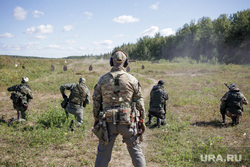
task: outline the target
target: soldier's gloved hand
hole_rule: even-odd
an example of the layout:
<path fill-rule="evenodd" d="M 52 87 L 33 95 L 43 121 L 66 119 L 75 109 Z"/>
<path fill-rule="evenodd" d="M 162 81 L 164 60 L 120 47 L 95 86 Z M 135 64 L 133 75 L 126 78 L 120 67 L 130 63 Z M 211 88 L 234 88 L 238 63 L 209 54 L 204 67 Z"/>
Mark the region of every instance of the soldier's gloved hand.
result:
<path fill-rule="evenodd" d="M 93 127 L 95 127 L 98 123 L 100 121 L 95 121 Z"/>
<path fill-rule="evenodd" d="M 67 98 L 68 97 L 64 94 L 62 94 L 63 98 Z"/>

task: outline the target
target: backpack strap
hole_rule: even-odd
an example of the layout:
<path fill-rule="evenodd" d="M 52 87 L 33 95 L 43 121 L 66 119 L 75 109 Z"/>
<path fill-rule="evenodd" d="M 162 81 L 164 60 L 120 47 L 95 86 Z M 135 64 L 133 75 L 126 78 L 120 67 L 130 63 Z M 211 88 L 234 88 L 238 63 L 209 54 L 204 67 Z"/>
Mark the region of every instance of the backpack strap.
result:
<path fill-rule="evenodd" d="M 112 101 L 113 105 L 117 104 L 116 96 L 118 96 L 118 102 L 121 103 L 124 101 L 121 95 L 120 90 L 120 79 L 121 75 L 122 75 L 126 72 L 122 71 L 118 71 L 120 72 L 110 72 L 110 73 L 114 80 L 114 87 L 115 87 L 111 101 Z"/>

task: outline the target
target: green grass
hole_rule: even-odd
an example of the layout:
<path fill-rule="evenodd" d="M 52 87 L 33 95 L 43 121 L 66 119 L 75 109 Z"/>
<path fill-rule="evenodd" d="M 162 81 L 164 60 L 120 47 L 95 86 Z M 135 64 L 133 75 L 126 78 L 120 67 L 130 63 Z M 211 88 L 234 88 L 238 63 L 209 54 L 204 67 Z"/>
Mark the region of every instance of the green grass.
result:
<path fill-rule="evenodd" d="M 250 65 L 221 65 L 212 62 L 208 64 L 193 61 L 189 59 L 176 59 L 171 62 L 163 60 L 153 64 L 146 61 L 138 61 L 130 64 L 131 72 L 141 83 L 143 91 L 149 93 L 153 85 L 161 79 L 165 80 L 165 89 L 168 93 L 167 110 L 166 126 L 160 128 L 146 127 L 146 145 L 143 150 L 148 166 L 237 166 L 246 165 L 249 160 L 249 134 L 250 110 L 249 106 L 244 106 L 245 110 L 238 126 L 230 127 L 230 118 L 226 118 L 226 125 L 220 125 L 221 116 L 219 112 L 220 99 L 227 90 L 224 83 L 236 83 L 248 100 L 250 99 Z M 108 61 L 92 60 L 76 60 L 50 59 L 23 59 L 0 56 L 0 87 L 1 93 L 0 110 L 0 166 L 94 166 L 97 146 L 98 142 L 95 136 L 90 132 L 93 124 L 92 103 L 84 109 L 84 125 L 73 132 L 69 129 L 70 121 L 74 118 L 72 114 L 68 120 L 64 111 L 60 106 L 62 99 L 59 89 L 61 84 L 77 82 L 82 75 L 85 79 L 92 95 L 94 87 L 102 75 L 109 71 Z M 27 122 L 8 126 L 6 122 L 16 114 L 12 106 L 7 88 L 15 84 L 19 84 L 23 76 L 28 76 L 30 80 L 29 84 L 34 92 L 34 98 L 30 104 Z M 236 151 L 242 153 L 243 159 L 242 163 L 208 162 L 200 162 L 200 155 L 211 154 L 225 156 Z M 149 107 L 149 94 L 144 94 L 146 114 Z M 113 152 L 120 152 L 122 141 L 117 141 Z M 52 63 L 55 67 L 55 71 L 49 71 Z M 93 71 L 88 71 L 89 64 L 93 66 Z M 66 63 L 68 71 L 61 69 Z M 122 162 L 124 157 L 115 157 L 111 158 L 119 158 Z M 74 69 L 75 65 L 78 69 L 76 73 Z M 25 69 L 20 68 L 24 63 Z M 153 118 L 154 124 L 157 119 Z M 14 67 L 17 62 L 18 67 Z M 145 69 L 140 68 L 144 65 Z"/>

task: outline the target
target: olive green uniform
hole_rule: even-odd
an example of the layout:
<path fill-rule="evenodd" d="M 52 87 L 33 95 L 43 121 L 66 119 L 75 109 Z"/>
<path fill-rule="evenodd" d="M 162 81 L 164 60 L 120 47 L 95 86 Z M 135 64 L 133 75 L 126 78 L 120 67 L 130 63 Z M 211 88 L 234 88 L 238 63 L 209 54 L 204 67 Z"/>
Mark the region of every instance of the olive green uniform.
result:
<path fill-rule="evenodd" d="M 65 84 L 60 87 L 60 90 L 64 98 L 66 96 L 65 93 L 65 89 L 68 90 L 70 90 L 69 102 L 66 107 L 65 110 L 67 112 L 72 114 L 76 117 L 77 121 L 77 126 L 80 126 L 83 122 L 83 109 L 90 101 L 90 93 L 88 87 L 83 83 L 68 83 L 70 84 Z"/>
<path fill-rule="evenodd" d="M 11 98 L 13 101 L 13 106 L 16 111 L 17 109 L 17 117 L 18 121 L 21 120 L 25 120 L 26 118 L 26 111 L 28 108 L 28 104 L 29 106 L 30 99 L 33 99 L 33 94 L 28 84 L 26 83 L 22 83 L 19 85 L 15 85 L 6 89 L 9 91 L 13 91 L 12 96 L 11 94 Z"/>
<path fill-rule="evenodd" d="M 240 91 L 240 89 L 235 86 L 229 88 L 230 90 L 226 93 L 225 93 L 221 99 L 220 111 L 222 115 L 223 122 L 225 122 L 225 115 L 226 115 L 232 119 L 232 125 L 236 125 L 239 124 L 239 120 L 242 115 L 243 110 L 244 112 L 243 105 L 243 104 L 247 105 L 248 103 L 247 99 L 246 98 Z"/>

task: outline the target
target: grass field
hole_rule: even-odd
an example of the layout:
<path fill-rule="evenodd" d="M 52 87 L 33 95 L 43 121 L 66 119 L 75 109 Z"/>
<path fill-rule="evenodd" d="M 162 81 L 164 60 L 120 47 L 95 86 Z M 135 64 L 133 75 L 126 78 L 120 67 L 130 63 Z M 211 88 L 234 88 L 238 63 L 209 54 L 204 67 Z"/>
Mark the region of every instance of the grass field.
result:
<path fill-rule="evenodd" d="M 250 142 L 249 138 L 250 132 L 250 105 L 245 106 L 243 115 L 238 126 L 232 127 L 230 118 L 226 118 L 226 124 L 220 124 L 221 116 L 219 111 L 220 99 L 228 90 L 223 83 L 236 83 L 248 100 L 250 99 L 250 66 L 197 63 L 189 59 L 176 59 L 171 62 L 161 60 L 158 64 L 145 61 L 138 61 L 130 64 L 130 73 L 138 79 L 142 86 L 146 112 L 149 106 L 149 94 L 153 86 L 162 78 L 165 82 L 165 89 L 169 95 L 167 103 L 167 112 L 166 125 L 156 129 L 154 125 L 147 127 L 142 145 L 143 152 L 146 158 L 147 166 L 151 167 L 172 166 L 248 166 L 250 162 Z M 93 123 L 92 110 L 92 103 L 84 109 L 84 125 L 72 133 L 69 128 L 70 120 L 75 118 L 71 115 L 67 121 L 64 111 L 60 106 L 62 99 L 59 88 L 61 84 L 77 82 L 81 76 L 85 77 L 92 96 L 94 87 L 101 76 L 111 70 L 107 60 L 83 59 L 28 59 L 0 56 L 0 162 L 0 166 L 94 166 L 97 149 L 98 141 L 91 131 Z M 34 93 L 34 98 L 30 103 L 28 114 L 28 121 L 20 124 L 14 124 L 8 127 L 8 120 L 16 116 L 7 88 L 12 85 L 19 84 L 23 76 L 29 77 L 29 83 Z M 115 144 L 110 165 L 112 167 L 119 166 L 129 167 L 133 165 L 122 139 L 118 138 Z M 68 67 L 68 71 L 63 71 L 64 64 Z M 89 65 L 93 65 L 93 71 L 89 71 Z M 55 68 L 54 72 L 50 70 L 52 64 Z M 141 69 L 143 64 L 146 69 Z"/>

